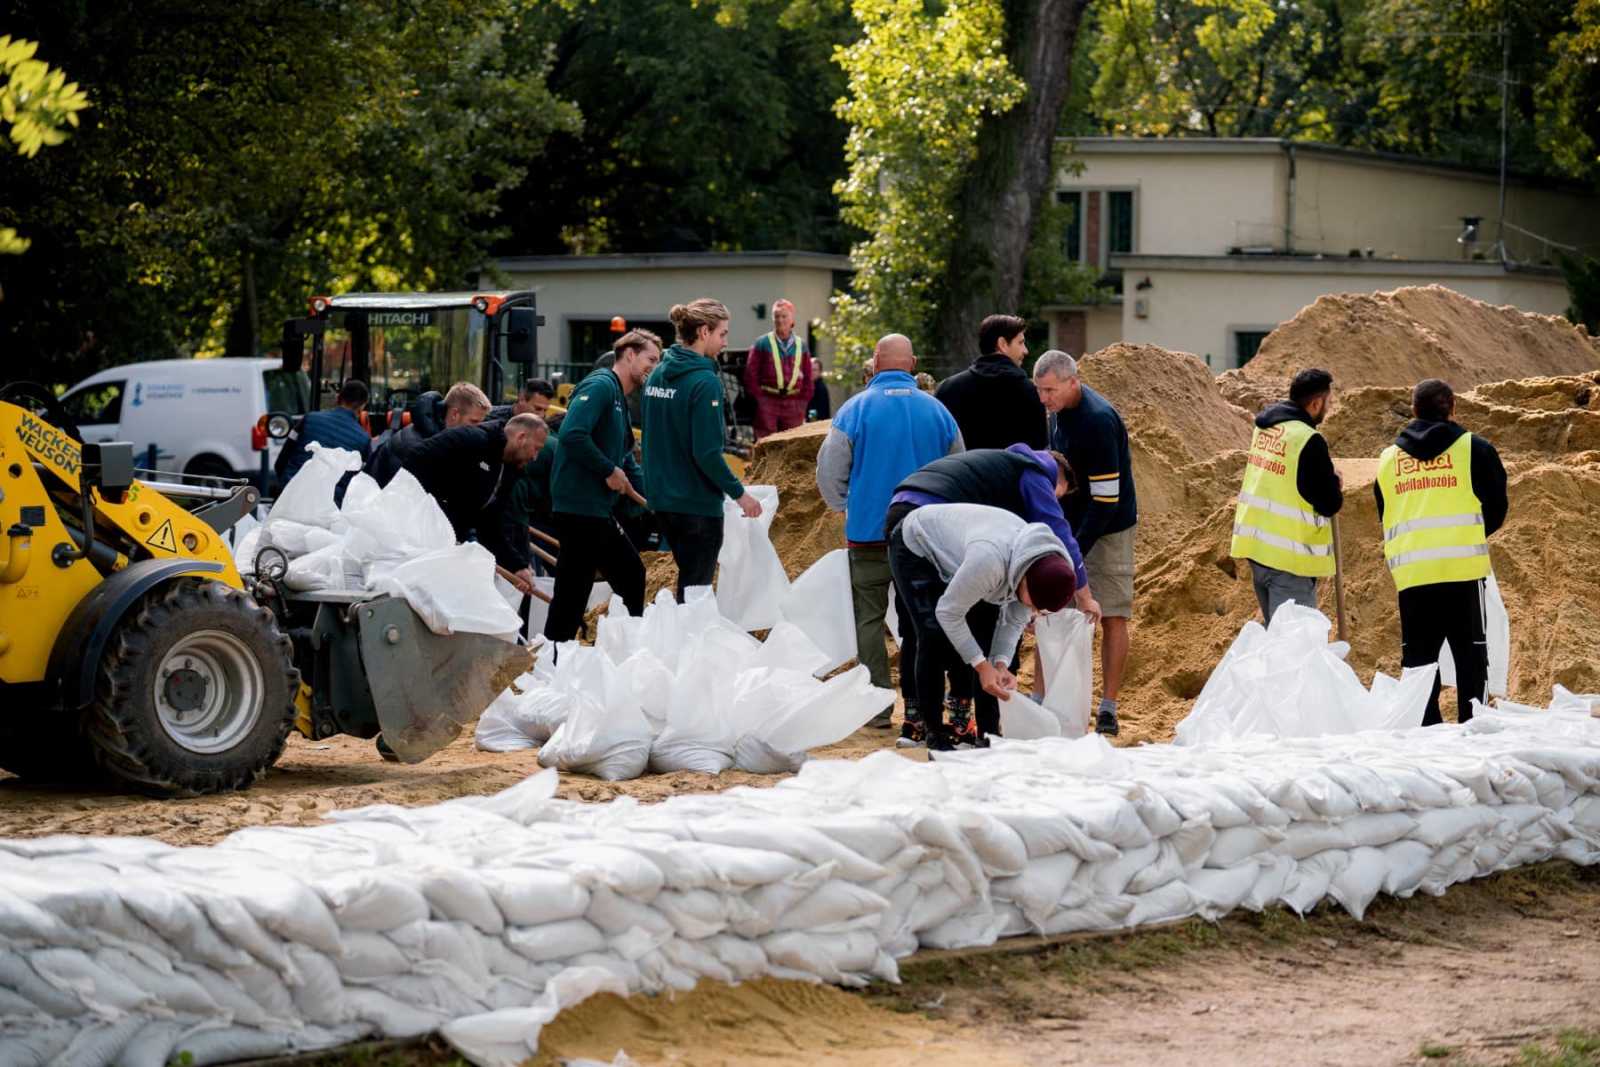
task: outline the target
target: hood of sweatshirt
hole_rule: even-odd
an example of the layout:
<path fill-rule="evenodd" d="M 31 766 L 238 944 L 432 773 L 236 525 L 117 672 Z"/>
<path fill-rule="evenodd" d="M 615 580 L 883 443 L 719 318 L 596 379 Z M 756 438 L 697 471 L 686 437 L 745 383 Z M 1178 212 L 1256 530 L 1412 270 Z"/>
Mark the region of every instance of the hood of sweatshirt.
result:
<path fill-rule="evenodd" d="M 1458 424 L 1451 421 L 1442 421 L 1415 419 L 1400 432 L 1395 442 L 1403 451 L 1419 460 L 1431 460 L 1444 453 L 1467 431 Z"/>
<path fill-rule="evenodd" d="M 678 383 L 698 373 L 715 375 L 717 368 L 716 362 L 691 349 L 676 343 L 667 348 L 658 370 L 666 382 Z"/>
<path fill-rule="evenodd" d="M 1017 589 L 1030 566 L 1037 560 L 1052 553 L 1062 556 L 1070 565 L 1071 560 L 1060 540 L 1048 526 L 1042 523 L 1028 523 L 1018 530 L 1013 539 L 1010 565 L 1007 577 L 1010 594 L 1014 598 Z"/>
<path fill-rule="evenodd" d="M 1047 476 L 1054 480 L 1058 474 L 1056 461 L 1049 451 L 1036 449 L 1022 443 L 1016 443 L 1007 447 L 1005 451 L 1018 455 L 1031 461 L 1034 466 Z"/>
<path fill-rule="evenodd" d="M 1265 429 L 1291 421 L 1299 421 L 1315 428 L 1315 424 L 1308 413 L 1297 404 L 1285 401 L 1272 404 L 1261 411 L 1255 418 L 1255 427 Z"/>
<path fill-rule="evenodd" d="M 1023 371 L 1010 358 L 998 353 L 991 353 L 981 357 L 971 364 L 970 369 L 975 376 L 990 378 L 1025 376 Z"/>

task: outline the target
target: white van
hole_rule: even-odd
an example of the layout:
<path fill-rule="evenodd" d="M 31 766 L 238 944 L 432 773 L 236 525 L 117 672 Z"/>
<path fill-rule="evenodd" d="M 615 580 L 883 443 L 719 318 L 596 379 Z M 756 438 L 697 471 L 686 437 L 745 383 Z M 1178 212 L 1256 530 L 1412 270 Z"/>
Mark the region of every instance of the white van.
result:
<path fill-rule="evenodd" d="M 214 358 L 162 360 L 128 364 L 104 370 L 82 381 L 62 397 L 61 404 L 77 424 L 84 442 L 129 441 L 134 445 L 136 466 L 146 467 L 149 446 L 156 446 L 158 470 L 199 475 L 256 478 L 261 470 L 261 453 L 254 448 L 253 432 L 262 416 L 279 410 L 296 416 L 308 410 L 309 378 L 302 372 L 284 372 L 280 358 Z M 279 439 L 267 439 L 269 470 L 283 444 Z"/>

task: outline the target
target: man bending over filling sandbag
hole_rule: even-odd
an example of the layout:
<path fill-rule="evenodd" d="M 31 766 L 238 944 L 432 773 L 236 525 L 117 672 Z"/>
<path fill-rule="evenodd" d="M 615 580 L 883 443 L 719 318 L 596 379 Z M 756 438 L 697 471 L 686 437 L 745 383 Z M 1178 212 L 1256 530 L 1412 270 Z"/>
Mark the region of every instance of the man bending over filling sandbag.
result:
<path fill-rule="evenodd" d="M 1017 680 L 1008 667 L 1031 613 L 1059 611 L 1071 602 L 1077 587 L 1074 567 L 1061 540 L 1043 523 L 1028 523 L 1006 510 L 974 504 L 937 504 L 917 508 L 895 527 L 890 538 L 890 564 L 896 589 L 909 611 L 917 638 L 917 662 L 901 666 L 916 671 L 916 691 L 925 723 L 929 750 L 948 750 L 955 745 L 943 721 L 944 673 L 965 664 L 976 670 L 981 689 L 999 699 L 1007 699 Z M 998 607 L 998 619 L 987 651 L 968 624 L 969 612 L 983 601 Z M 979 722 L 981 746 L 999 724 Z"/>

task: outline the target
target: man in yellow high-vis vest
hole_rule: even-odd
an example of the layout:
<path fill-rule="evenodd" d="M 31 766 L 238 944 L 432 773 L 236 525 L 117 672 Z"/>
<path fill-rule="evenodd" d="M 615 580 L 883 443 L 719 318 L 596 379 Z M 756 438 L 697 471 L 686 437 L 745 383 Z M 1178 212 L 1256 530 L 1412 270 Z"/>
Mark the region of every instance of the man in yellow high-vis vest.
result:
<path fill-rule="evenodd" d="M 1421 381 L 1413 391 L 1413 420 L 1381 455 L 1374 489 L 1384 538 L 1384 555 L 1398 591 L 1403 667 L 1422 666 L 1437 662 L 1442 645 L 1448 641 L 1456 666 L 1459 722 L 1471 718 L 1471 700 L 1484 698 L 1488 666 L 1484 608 L 1484 580 L 1491 571 L 1487 540 L 1503 523 L 1508 509 L 1505 470 L 1493 445 L 1453 422 L 1454 391 L 1440 379 Z M 1440 684 L 1436 678 L 1423 721 L 1425 726 L 1442 722 L 1438 701 Z"/>
<path fill-rule="evenodd" d="M 796 312 L 794 304 L 785 298 L 778 298 L 772 305 L 773 330 L 757 339 L 749 349 L 743 380 L 746 391 L 752 395 L 755 405 L 754 430 L 757 441 L 777 431 L 796 427 L 805 422 L 815 388 L 816 369 L 805 341 L 796 329 Z"/>
<path fill-rule="evenodd" d="M 1291 382 L 1288 401 L 1267 406 L 1257 417 L 1236 511 L 1230 555 L 1250 561 L 1254 590 L 1265 622 L 1270 623 L 1278 608 L 1290 601 L 1315 609 L 1317 579 L 1335 574 L 1331 518 L 1343 507 L 1342 483 L 1334 467 L 1326 441 L 1317 429 L 1328 412 L 1333 378 L 1325 369 L 1303 369 Z"/>

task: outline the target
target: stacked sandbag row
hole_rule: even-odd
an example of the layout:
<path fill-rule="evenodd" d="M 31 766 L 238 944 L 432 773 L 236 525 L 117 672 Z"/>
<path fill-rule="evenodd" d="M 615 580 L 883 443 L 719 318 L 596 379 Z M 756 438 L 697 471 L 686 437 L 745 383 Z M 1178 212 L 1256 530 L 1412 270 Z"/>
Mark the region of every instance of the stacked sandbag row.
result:
<path fill-rule="evenodd" d="M 868 670 L 862 665 L 824 681 L 818 679 L 841 665 L 835 655 L 825 652 L 795 623 L 780 620 L 761 642 L 723 616 L 709 588 L 687 589 L 683 605 L 664 589 L 640 617 L 630 617 L 619 598 L 613 598 L 592 647 L 563 642 L 552 654 L 542 652 L 533 672 L 521 677 L 484 712 L 474 734 L 479 748 L 494 752 L 540 747 L 539 760 L 544 766 L 592 774 L 608 780 L 633 779 L 646 771 L 719 774 L 731 768 L 759 774 L 793 772 L 809 750 L 841 741 L 894 702 L 893 692 L 872 686 Z"/>
<path fill-rule="evenodd" d="M 499 795 L 413 809 L 383 806 L 341 813 L 327 827 L 245 829 L 215 847 L 182 849 L 140 840 L 59 837 L 0 843 L 0 1064 L 160 1065 L 187 1052 L 193 1064 L 439 1029 L 476 1063 L 516 1064 L 536 1048 L 538 1028 L 563 1007 L 599 989 L 654 992 L 765 975 L 849 983 L 896 978 L 895 960 L 924 946 L 980 945 L 1009 934 L 1116 928 L 1282 903 L 1301 912 L 1330 897 L 1359 916 L 1377 893 L 1437 892 L 1462 879 L 1558 855 L 1582 864 L 1600 861 L 1600 721 L 1576 710 L 1539 713 L 1486 712 L 1467 727 L 1115 751 L 1097 737 L 1014 742 L 921 765 L 884 751 L 859 762 L 815 761 L 775 787 L 678 798 L 646 807 L 626 798 L 597 806 L 553 799 L 555 774 L 547 772 Z"/>

